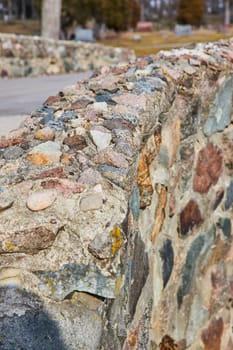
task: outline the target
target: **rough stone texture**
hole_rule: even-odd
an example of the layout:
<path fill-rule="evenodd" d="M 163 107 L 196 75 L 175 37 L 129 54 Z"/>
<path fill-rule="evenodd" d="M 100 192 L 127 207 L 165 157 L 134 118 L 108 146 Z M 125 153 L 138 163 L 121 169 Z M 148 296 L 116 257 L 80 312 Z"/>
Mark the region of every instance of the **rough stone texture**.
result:
<path fill-rule="evenodd" d="M 120 63 L 127 63 L 131 60 L 135 59 L 134 53 L 130 50 L 118 48 L 114 48 L 92 43 L 87 43 L 71 41 L 57 41 L 50 39 L 46 39 L 39 37 L 34 37 L 19 35 L 6 34 L 0 33 L 0 78 L 32 76 L 68 73 L 97 69 L 105 65 L 116 65 Z M 60 98 L 55 99 L 50 97 L 46 102 L 50 103 L 60 102 Z M 84 107 L 83 103 L 75 102 L 72 109 Z M 115 85 L 113 80 L 112 84 L 106 84 L 108 89 Z"/>
<path fill-rule="evenodd" d="M 7 288 L 5 287 L 0 289 L 1 303 L 0 315 L 1 319 L 0 327 L 1 341 L 0 345 L 2 349 L 14 350 L 19 349 L 64 350 L 68 349 L 77 350 L 87 349 L 96 350 L 100 341 L 101 321 L 100 316 L 96 310 L 88 309 L 84 303 L 80 302 L 78 296 L 75 297 L 62 303 L 47 302 L 45 303 L 36 295 L 27 291 L 17 288 Z M 71 341 L 77 336 L 78 340 L 75 344 Z"/>
<path fill-rule="evenodd" d="M 194 200 L 190 200 L 189 202 L 182 211 L 180 215 L 180 232 L 181 236 L 185 236 L 194 228 L 200 226 L 203 220 L 202 217 L 200 210 L 197 204 Z"/>
<path fill-rule="evenodd" d="M 124 66 L 102 69 L 90 79 L 62 91 L 57 98 L 50 98 L 25 121 L 20 130 L 0 139 L 0 348 L 13 350 L 24 347 L 23 338 L 27 343 L 27 348 L 37 349 L 40 341 L 40 349 L 66 349 L 137 350 L 160 349 L 217 350 L 231 350 L 233 345 L 232 335 L 233 265 L 232 226 L 233 183 L 232 174 L 232 85 L 233 63 L 232 58 L 233 40 L 207 44 L 199 44 L 193 50 L 182 49 L 143 58 Z M 41 192 L 48 194 L 37 212 L 34 200 L 31 210 L 28 200 L 33 194 L 38 200 Z"/>
<path fill-rule="evenodd" d="M 200 193 L 207 193 L 210 188 L 212 184 L 216 184 L 222 171 L 222 156 L 220 151 L 217 147 L 210 143 L 202 150 L 201 150 L 199 155 L 196 169 L 196 173 L 194 177 L 194 185 L 193 183 L 194 190 Z"/>

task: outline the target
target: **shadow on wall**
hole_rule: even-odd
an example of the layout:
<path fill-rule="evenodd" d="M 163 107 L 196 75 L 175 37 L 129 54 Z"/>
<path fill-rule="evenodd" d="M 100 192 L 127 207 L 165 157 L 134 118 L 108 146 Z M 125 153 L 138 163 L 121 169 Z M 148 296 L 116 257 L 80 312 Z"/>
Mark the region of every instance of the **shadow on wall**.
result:
<path fill-rule="evenodd" d="M 67 350 L 62 339 L 61 338 L 58 327 L 54 321 L 50 319 L 49 315 L 43 308 L 42 302 L 39 297 L 24 290 L 16 288 L 5 288 L 0 288 L 0 350 Z"/>

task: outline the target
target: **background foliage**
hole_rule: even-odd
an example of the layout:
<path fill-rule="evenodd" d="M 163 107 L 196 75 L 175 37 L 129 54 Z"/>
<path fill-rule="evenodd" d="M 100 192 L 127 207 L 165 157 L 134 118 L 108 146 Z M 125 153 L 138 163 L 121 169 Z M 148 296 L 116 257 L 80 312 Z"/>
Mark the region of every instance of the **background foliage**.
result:
<path fill-rule="evenodd" d="M 79 25 L 85 26 L 85 25 L 88 20 L 95 19 L 97 23 L 104 23 L 108 28 L 117 30 L 124 30 L 134 28 L 136 24 L 140 17 L 140 7 L 139 0 L 62 0 L 62 24 L 64 28 L 71 26 L 75 20 Z M 36 0 L 38 11 L 41 7 L 42 0 Z"/>
<path fill-rule="evenodd" d="M 178 2 L 177 15 L 177 22 L 180 24 L 188 24 L 196 26 L 200 25 L 204 15 L 205 9 L 205 5 L 204 0 L 181 0 Z"/>

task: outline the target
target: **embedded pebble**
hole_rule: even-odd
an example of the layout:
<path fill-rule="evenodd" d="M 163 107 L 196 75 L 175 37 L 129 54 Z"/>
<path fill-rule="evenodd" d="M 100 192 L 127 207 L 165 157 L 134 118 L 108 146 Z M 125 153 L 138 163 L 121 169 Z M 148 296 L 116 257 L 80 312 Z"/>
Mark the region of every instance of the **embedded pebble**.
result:
<path fill-rule="evenodd" d="M 55 131 L 49 127 L 47 127 L 49 126 L 45 127 L 36 131 L 34 137 L 39 140 L 46 141 L 53 141 L 55 137 Z"/>
<path fill-rule="evenodd" d="M 97 147 L 99 151 L 109 146 L 112 138 L 111 135 L 111 133 L 104 132 L 97 130 L 91 130 L 90 133 L 94 142 Z"/>
<path fill-rule="evenodd" d="M 49 207 L 53 204 L 57 197 L 57 192 L 54 190 L 43 190 L 45 191 L 40 191 L 31 193 L 28 197 L 26 203 L 28 208 L 33 211 L 38 211 L 43 210 Z"/>

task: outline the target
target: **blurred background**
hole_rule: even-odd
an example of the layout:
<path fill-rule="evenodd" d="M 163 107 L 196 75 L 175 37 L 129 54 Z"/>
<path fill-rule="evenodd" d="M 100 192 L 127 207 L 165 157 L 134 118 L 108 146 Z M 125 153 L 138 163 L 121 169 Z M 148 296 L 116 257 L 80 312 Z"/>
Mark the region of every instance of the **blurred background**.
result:
<path fill-rule="evenodd" d="M 152 54 L 162 50 L 180 47 L 190 47 L 193 43 L 203 41 L 212 41 L 232 36 L 233 30 L 231 24 L 233 8 L 233 0 L 0 0 L 0 32 L 42 36 L 56 39 L 69 40 L 77 40 L 93 42 L 99 42 L 111 46 L 127 47 L 135 50 L 137 56 Z"/>

